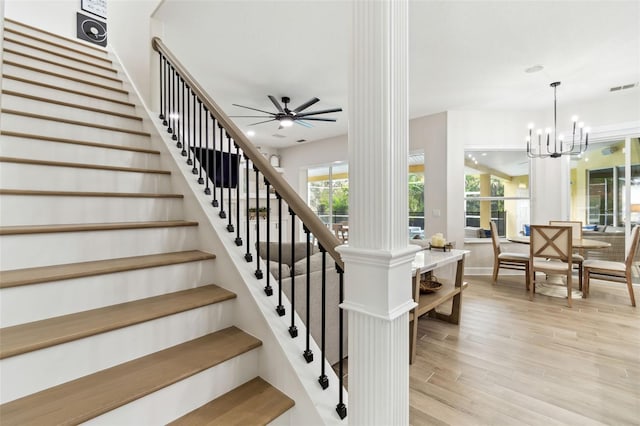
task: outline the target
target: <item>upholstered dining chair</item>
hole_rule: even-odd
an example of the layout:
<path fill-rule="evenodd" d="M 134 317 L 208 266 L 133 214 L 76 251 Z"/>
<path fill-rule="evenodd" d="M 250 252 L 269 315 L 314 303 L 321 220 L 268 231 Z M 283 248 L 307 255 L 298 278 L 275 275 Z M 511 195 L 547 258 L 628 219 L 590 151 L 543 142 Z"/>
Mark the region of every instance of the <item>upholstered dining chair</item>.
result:
<path fill-rule="evenodd" d="M 530 228 L 530 266 L 529 270 L 530 276 L 530 299 L 533 300 L 535 289 L 535 276 L 536 272 L 540 272 L 552 275 L 562 275 L 566 276 L 567 296 L 567 301 L 568 307 L 572 307 L 572 273 L 573 269 L 572 256 L 572 228 L 568 226 L 538 225 L 532 225 Z"/>
<path fill-rule="evenodd" d="M 583 225 L 582 221 L 564 221 L 550 220 L 548 225 L 563 226 L 571 226 L 572 230 L 572 237 L 574 240 L 578 239 L 582 239 L 583 234 L 582 230 Z M 583 289 L 583 263 L 585 259 L 583 253 L 579 252 L 573 252 L 573 262 L 574 266 L 578 271 L 579 286 L 579 290 L 582 291 Z"/>
<path fill-rule="evenodd" d="M 500 246 L 497 227 L 494 221 L 490 221 L 490 228 L 494 254 L 493 277 L 493 283 L 495 284 L 497 280 L 499 268 L 525 271 L 526 290 L 530 290 L 529 271 L 529 255 L 522 253 L 502 252 Z"/>
<path fill-rule="evenodd" d="M 620 262 L 600 260 L 585 260 L 583 265 L 585 274 L 585 283 L 583 293 L 583 297 L 588 297 L 591 278 L 610 281 L 626 283 L 628 290 L 632 306 L 636 307 L 634 292 L 632 282 L 632 268 L 634 260 L 640 240 L 640 225 L 636 225 L 632 230 L 631 239 L 631 244 L 625 258 L 625 262 Z"/>

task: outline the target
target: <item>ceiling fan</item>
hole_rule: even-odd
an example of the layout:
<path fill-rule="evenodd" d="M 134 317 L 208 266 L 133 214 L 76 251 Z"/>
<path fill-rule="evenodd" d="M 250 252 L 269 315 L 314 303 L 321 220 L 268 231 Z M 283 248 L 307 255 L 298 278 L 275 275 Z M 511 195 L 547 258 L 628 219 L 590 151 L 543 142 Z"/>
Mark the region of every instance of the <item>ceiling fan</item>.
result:
<path fill-rule="evenodd" d="M 269 118 L 269 119 L 250 124 L 248 125 L 255 125 L 274 121 L 278 121 L 280 125 L 279 129 L 292 126 L 294 122 L 307 128 L 314 127 L 306 121 L 315 121 L 336 122 L 335 118 L 328 118 L 314 117 L 317 115 L 343 111 L 341 107 L 307 112 L 302 112 L 319 101 L 319 99 L 315 97 L 304 103 L 292 110 L 288 106 L 290 98 L 285 96 L 281 98 L 282 106 L 274 96 L 268 94 L 268 97 L 277 109 L 277 112 L 271 112 L 247 106 L 236 104 L 232 104 L 235 106 L 249 109 L 267 114 L 262 116 L 229 116 L 233 117 Z"/>

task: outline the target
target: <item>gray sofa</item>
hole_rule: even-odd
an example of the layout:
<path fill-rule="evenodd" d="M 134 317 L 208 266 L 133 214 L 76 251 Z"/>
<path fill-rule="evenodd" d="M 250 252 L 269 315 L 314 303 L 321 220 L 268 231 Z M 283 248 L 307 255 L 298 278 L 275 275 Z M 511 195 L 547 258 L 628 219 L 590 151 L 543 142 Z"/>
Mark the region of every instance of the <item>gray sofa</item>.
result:
<path fill-rule="evenodd" d="M 282 243 L 282 290 L 291 301 L 291 294 L 292 282 L 295 281 L 295 309 L 306 326 L 306 315 L 307 311 L 306 298 L 306 285 L 307 281 L 306 266 L 306 242 L 295 243 L 294 264 L 291 264 L 291 243 Z M 336 271 L 333 259 L 326 253 L 325 286 L 326 290 L 325 337 L 325 355 L 330 364 L 334 364 L 340 359 L 339 352 L 339 336 L 338 332 L 339 322 L 339 276 Z M 321 343 L 322 260 L 322 254 L 314 246 L 310 260 L 310 328 L 311 335 L 320 348 Z M 278 243 L 270 243 L 269 252 L 269 269 L 276 281 L 273 285 L 274 289 L 274 297 L 277 297 L 279 272 L 278 253 Z M 344 312 L 343 356 L 347 357 L 347 313 Z M 266 243 L 260 242 L 260 257 L 266 258 Z M 319 360 L 320 354 L 313 353 L 315 358 Z M 304 334 L 297 337 L 304 339 Z M 291 308 L 285 305 L 286 310 Z"/>
<path fill-rule="evenodd" d="M 625 261 L 625 240 L 624 227 L 616 227 L 608 225 L 598 225 L 595 230 L 583 230 L 583 238 L 591 239 L 610 243 L 611 247 L 604 249 L 587 250 L 586 257 L 589 259 L 617 261 Z"/>

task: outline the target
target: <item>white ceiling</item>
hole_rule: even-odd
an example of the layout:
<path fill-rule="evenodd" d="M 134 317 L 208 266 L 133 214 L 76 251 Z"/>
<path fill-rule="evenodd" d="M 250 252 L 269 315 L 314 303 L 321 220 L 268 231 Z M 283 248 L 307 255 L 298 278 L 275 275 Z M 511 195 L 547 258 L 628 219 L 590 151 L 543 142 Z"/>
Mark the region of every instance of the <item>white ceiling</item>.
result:
<path fill-rule="evenodd" d="M 410 114 L 412 118 L 449 110 L 514 109 L 550 108 L 553 94 L 548 83 L 557 80 L 563 81 L 558 90 L 559 102 L 578 102 L 606 96 L 610 87 L 640 82 L 640 1 L 514 1 L 410 1 Z M 255 129 L 254 143 L 277 148 L 292 145 L 298 139 L 315 140 L 347 133 L 347 92 L 350 8 L 350 1 L 286 0 L 225 1 L 211 0 L 164 0 L 154 16 L 165 23 L 166 42 L 228 115 L 243 115 L 251 111 L 231 106 L 235 103 L 271 111 L 275 109 L 266 95 L 290 96 L 293 108 L 314 96 L 321 100 L 308 110 L 342 107 L 344 112 L 325 115 L 339 119 L 336 123 L 313 123 L 313 130 L 300 126 L 279 130 L 277 122 L 248 126 L 259 119 L 234 119 L 241 129 Z M 544 65 L 543 71 L 527 75 L 523 70 L 534 65 Z M 191 49 L 181 49 L 181 43 L 191 43 Z"/>

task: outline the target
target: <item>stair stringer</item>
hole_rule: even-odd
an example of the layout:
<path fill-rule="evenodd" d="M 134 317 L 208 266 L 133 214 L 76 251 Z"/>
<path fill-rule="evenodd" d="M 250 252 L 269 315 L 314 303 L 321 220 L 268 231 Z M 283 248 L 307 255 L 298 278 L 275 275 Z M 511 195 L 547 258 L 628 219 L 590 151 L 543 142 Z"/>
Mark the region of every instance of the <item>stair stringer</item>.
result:
<path fill-rule="evenodd" d="M 311 338 L 311 349 L 316 356 L 312 364 L 307 364 L 303 357 L 306 329 L 301 319 L 295 313 L 299 336 L 293 340 L 288 333 L 288 326 L 291 322 L 291 308 L 282 318 L 276 313 L 277 297 L 266 297 L 263 290 L 265 279 L 259 280 L 254 277 L 255 263 L 246 263 L 243 249 L 235 245 L 235 234 L 226 231 L 227 219 L 218 218 L 217 210 L 211 206 L 211 197 L 203 193 L 203 185 L 198 184 L 196 176 L 191 173 L 175 144 L 158 118 L 158 112 L 151 111 L 145 103 L 115 51 L 109 50 L 114 57 L 114 65 L 123 77 L 124 87 L 130 91 L 130 101 L 136 103 L 136 109 L 143 118 L 143 129 L 151 134 L 152 148 L 160 151 L 161 169 L 171 170 L 171 183 L 175 192 L 184 194 L 184 220 L 193 220 L 198 222 L 199 249 L 216 253 L 215 271 L 216 281 L 220 286 L 237 294 L 234 324 L 264 342 L 260 350 L 258 372 L 261 377 L 295 400 L 295 405 L 289 412 L 290 424 L 321 425 L 347 425 L 347 418 L 341 420 L 335 410 L 338 400 L 338 379 L 332 368 L 326 360 L 320 360 L 320 349 Z M 323 391 L 318 383 L 321 367 L 320 362 L 325 362 L 325 373 L 329 380 L 329 387 Z M 347 406 L 347 394 L 345 390 L 343 401 Z M 261 269 L 266 272 L 268 268 L 262 263 Z M 272 282 L 278 282 L 272 277 Z"/>

